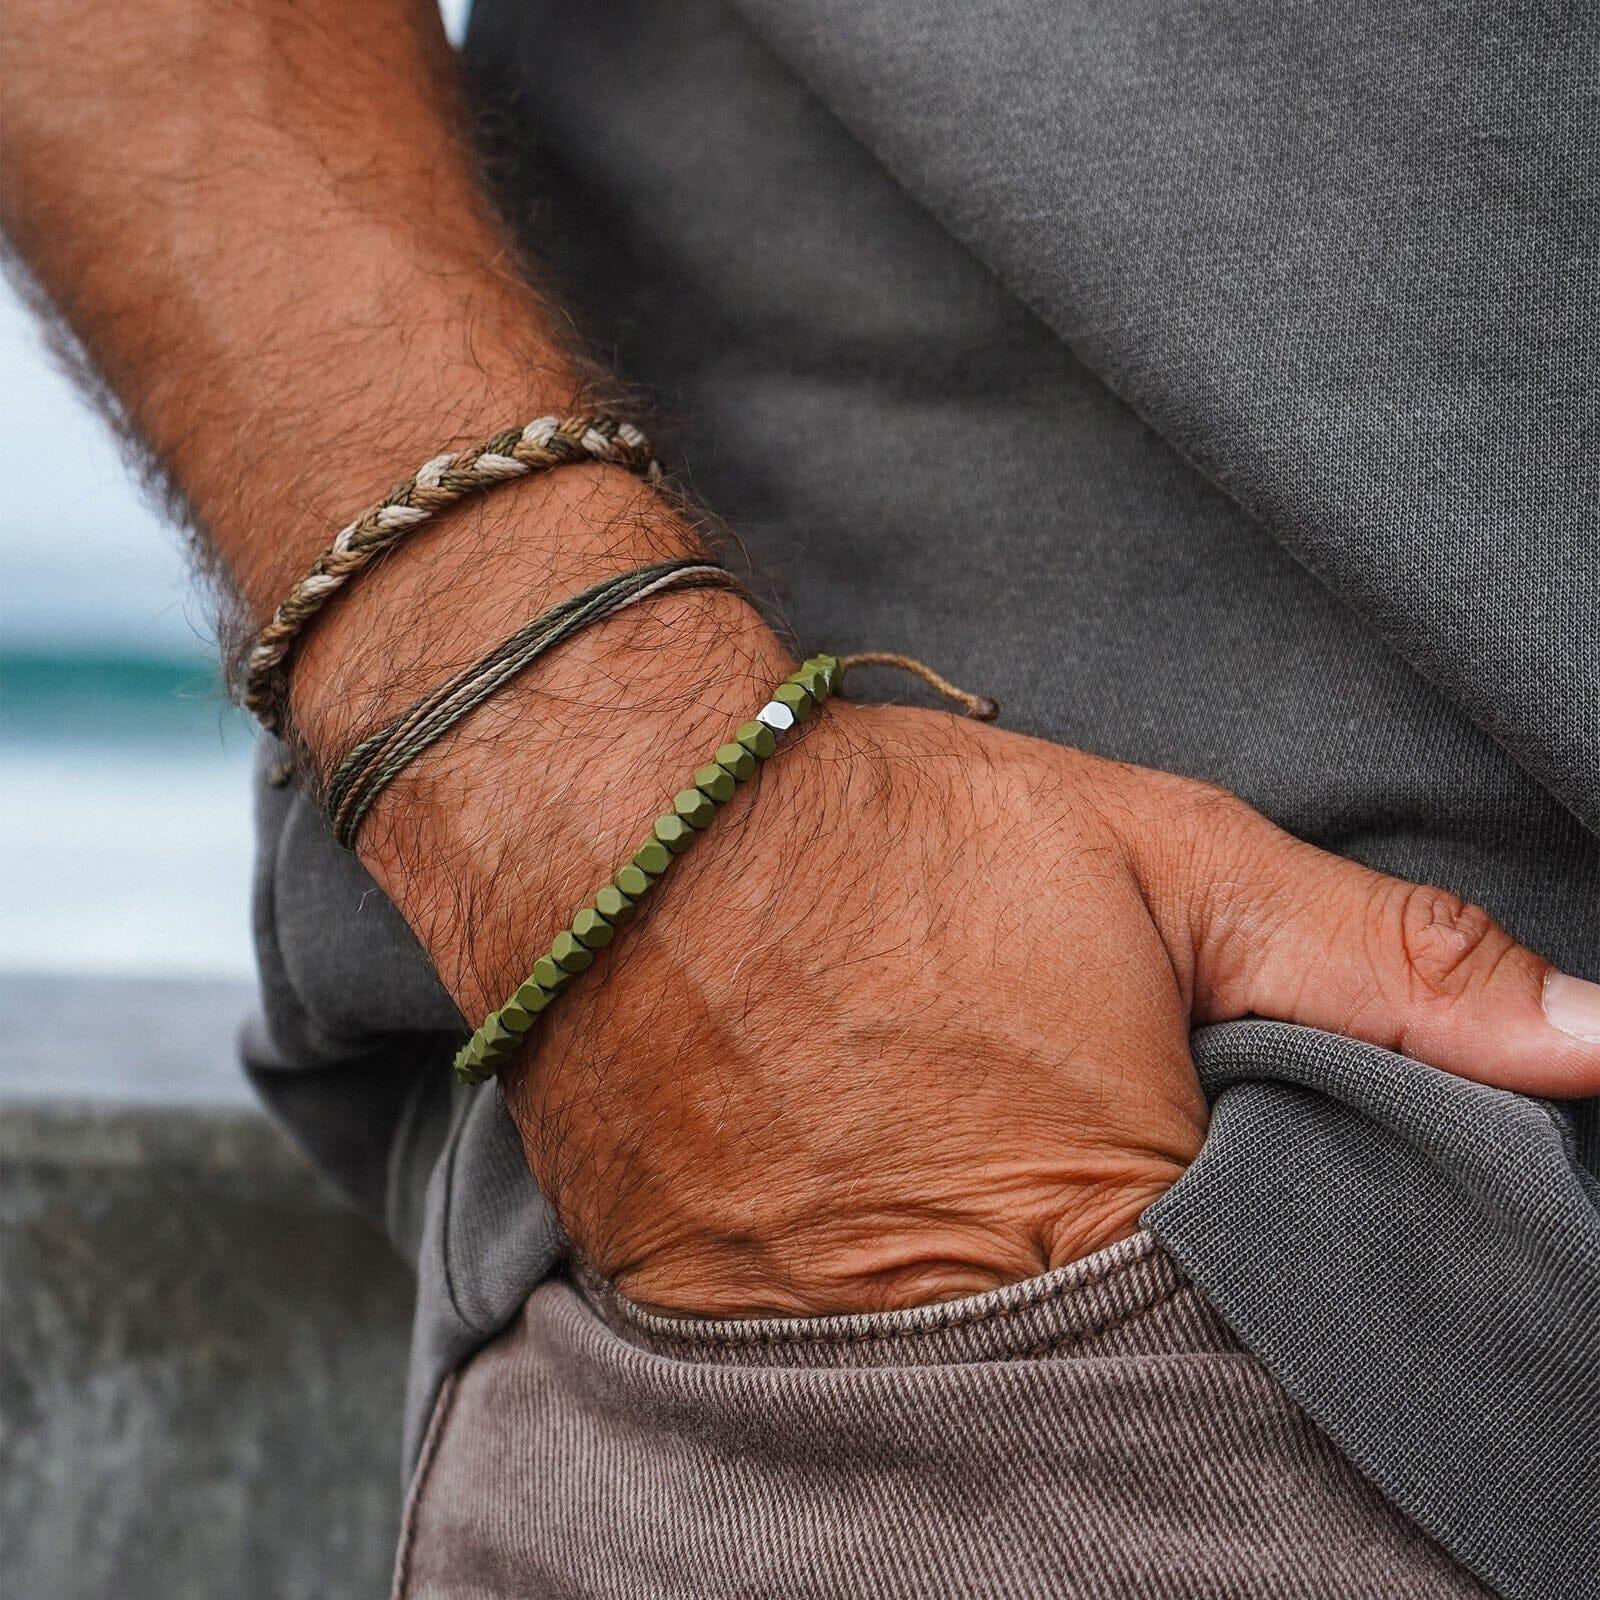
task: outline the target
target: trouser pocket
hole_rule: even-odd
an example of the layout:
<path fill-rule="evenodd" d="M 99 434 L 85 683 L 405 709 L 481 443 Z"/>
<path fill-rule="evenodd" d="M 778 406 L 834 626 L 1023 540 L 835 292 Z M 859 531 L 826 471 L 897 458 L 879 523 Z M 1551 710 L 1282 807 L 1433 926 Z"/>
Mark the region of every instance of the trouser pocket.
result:
<path fill-rule="evenodd" d="M 1435 1597 L 1484 1592 L 1369 1489 L 1226 1330 L 1154 1239 L 1142 1234 L 1041 1278 L 959 1302 L 859 1317 L 729 1322 L 655 1316 L 594 1280 L 556 1280 L 537 1290 L 518 1324 L 470 1362 L 450 1391 L 414 1489 L 401 1594 L 433 1600 L 521 1596 L 1090 1596 Z"/>

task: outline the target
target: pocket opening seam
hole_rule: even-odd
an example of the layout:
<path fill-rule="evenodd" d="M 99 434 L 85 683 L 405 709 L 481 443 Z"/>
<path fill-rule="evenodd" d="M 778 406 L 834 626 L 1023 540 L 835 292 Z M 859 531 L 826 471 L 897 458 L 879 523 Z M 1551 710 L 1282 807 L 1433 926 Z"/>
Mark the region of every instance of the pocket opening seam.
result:
<path fill-rule="evenodd" d="M 785 1326 L 774 1321 L 757 1334 L 709 1324 L 686 1329 L 682 1322 L 629 1308 L 620 1312 L 625 1325 L 656 1344 L 734 1351 L 801 1345 L 828 1347 L 870 1344 L 1001 1325 L 1060 1293 L 1114 1284 L 1148 1262 L 1153 1251 L 1144 1251 L 1131 1259 L 1109 1263 L 1095 1273 L 1068 1284 L 1042 1285 L 1035 1293 L 1001 1306 L 968 1311 L 922 1323 L 863 1329 Z M 1171 1301 L 1190 1284 L 1180 1273 L 1177 1280 L 1155 1297 L 1090 1328 L 1052 1336 L 1046 1341 L 995 1359 L 1027 1359 L 1087 1340 Z"/>
<path fill-rule="evenodd" d="M 1171 1286 L 1154 1299 L 1126 1309 L 1115 1317 L 1089 1328 L 1078 1329 L 1054 1337 L 1037 1345 L 1006 1353 L 1000 1360 L 1021 1360 L 1059 1353 L 1099 1336 L 1116 1330 L 1144 1315 L 1155 1311 L 1172 1302 L 1189 1286 L 1179 1281 Z"/>

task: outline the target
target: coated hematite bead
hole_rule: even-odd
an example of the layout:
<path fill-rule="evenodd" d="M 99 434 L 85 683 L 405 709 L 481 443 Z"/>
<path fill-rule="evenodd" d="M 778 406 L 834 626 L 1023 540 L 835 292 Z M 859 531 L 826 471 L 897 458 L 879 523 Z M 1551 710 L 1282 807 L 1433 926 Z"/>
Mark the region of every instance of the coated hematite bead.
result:
<path fill-rule="evenodd" d="M 607 885 L 598 892 L 595 899 L 595 910 L 614 927 L 621 926 L 632 920 L 636 913 L 636 907 L 631 899 L 614 885 Z M 624 871 L 638 871 L 625 868 Z"/>
<path fill-rule="evenodd" d="M 478 1035 L 486 1059 L 493 1059 L 497 1056 L 509 1053 L 519 1041 L 517 1035 L 505 1026 L 497 1012 L 485 1021 Z"/>
<path fill-rule="evenodd" d="M 673 799 L 673 813 L 695 830 L 703 829 L 710 823 L 715 813 L 715 806 L 711 799 L 697 788 L 681 790 Z"/>
<path fill-rule="evenodd" d="M 659 878 L 671 865 L 673 853 L 653 835 L 634 855 L 631 863 L 651 879 Z"/>
<path fill-rule="evenodd" d="M 646 894 L 654 881 L 649 873 L 636 864 L 630 863 L 617 873 L 614 880 L 615 887 L 631 901 L 637 901 Z"/>
<path fill-rule="evenodd" d="M 794 721 L 802 721 L 808 718 L 815 708 L 815 701 L 808 691 L 797 681 L 792 679 L 779 685 L 774 692 L 773 703 L 785 706 L 791 711 Z"/>
<path fill-rule="evenodd" d="M 701 767 L 694 774 L 694 782 L 697 789 L 714 802 L 720 804 L 729 800 L 735 791 L 736 785 L 733 775 L 713 762 Z"/>
<path fill-rule="evenodd" d="M 741 725 L 735 732 L 735 741 L 754 756 L 763 759 L 772 755 L 776 747 L 776 739 L 771 727 L 759 719 Z"/>
<path fill-rule="evenodd" d="M 742 783 L 753 775 L 757 766 L 757 757 L 741 744 L 729 743 L 719 747 L 714 756 L 714 763 Z"/>
<path fill-rule="evenodd" d="M 482 1054 L 482 1060 L 485 1067 L 492 1072 L 496 1071 L 506 1063 L 515 1052 L 519 1037 L 508 1033 L 505 1042 L 494 1044 L 485 1044 Z"/>
<path fill-rule="evenodd" d="M 602 948 L 614 938 L 615 931 L 611 924 L 595 908 L 587 907 L 578 912 L 573 920 L 571 931 L 582 945 L 591 950 Z"/>
<path fill-rule="evenodd" d="M 793 681 L 803 688 L 815 702 L 819 703 L 827 698 L 831 691 L 831 684 L 827 673 L 816 661 L 809 662 L 794 675 Z"/>
<path fill-rule="evenodd" d="M 519 987 L 512 998 L 514 1002 L 531 1016 L 536 1016 L 549 1005 L 553 997 L 553 992 L 531 977 Z"/>
<path fill-rule="evenodd" d="M 580 942 L 571 930 L 565 930 L 558 934 L 551 947 L 550 956 L 558 968 L 570 974 L 581 972 L 589 967 L 594 959 L 593 952 Z"/>
<path fill-rule="evenodd" d="M 493 1076 L 493 1071 L 483 1059 L 482 1053 L 469 1044 L 460 1051 L 455 1059 L 454 1070 L 459 1080 L 470 1086 L 479 1086 Z"/>
<path fill-rule="evenodd" d="M 651 833 L 632 858 L 555 939 L 549 951 L 535 963 L 532 974 L 455 1057 L 455 1072 L 466 1083 L 481 1084 L 516 1053 L 536 1020 L 566 983 L 593 964 L 595 951 L 612 941 L 616 929 L 636 916 L 638 901 L 712 820 L 717 807 L 731 799 L 738 783 L 751 779 L 759 762 L 774 754 L 780 736 L 805 719 L 842 683 L 843 667 L 836 657 L 820 655 L 810 658 L 774 690 L 771 700 L 694 774 L 693 785 L 674 796 L 672 810 L 655 821 Z"/>
<path fill-rule="evenodd" d="M 524 983 L 502 1007 L 499 1014 L 502 1021 L 514 1032 L 525 1033 L 550 1002 L 551 994 L 539 985 L 530 980 Z"/>
<path fill-rule="evenodd" d="M 547 954 L 539 959 L 533 967 L 530 980 L 553 995 L 570 980 L 571 974 L 557 965 L 551 955 Z"/>
<path fill-rule="evenodd" d="M 674 855 L 681 854 L 688 849 L 695 836 L 695 829 L 677 814 L 667 814 L 657 819 L 653 831 L 656 839 Z"/>
<path fill-rule="evenodd" d="M 526 1033 L 533 1023 L 535 1014 L 529 1011 L 514 996 L 499 1009 L 498 1017 L 502 1024 L 513 1033 L 519 1035 Z"/>

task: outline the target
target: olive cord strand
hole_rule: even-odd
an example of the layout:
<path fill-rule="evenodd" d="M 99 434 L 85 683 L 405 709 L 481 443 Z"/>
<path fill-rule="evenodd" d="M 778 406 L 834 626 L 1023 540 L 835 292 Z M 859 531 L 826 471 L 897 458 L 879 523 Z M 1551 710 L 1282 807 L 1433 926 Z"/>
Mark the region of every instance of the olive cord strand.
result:
<path fill-rule="evenodd" d="M 674 590 L 710 588 L 739 591 L 742 586 L 720 566 L 692 559 L 657 563 L 606 579 L 567 599 L 525 625 L 485 657 L 461 671 L 348 751 L 334 772 L 323 800 L 339 843 L 352 850 L 365 817 L 380 795 L 404 770 L 537 659 L 578 632 L 644 600 Z M 839 678 L 852 667 L 883 667 L 907 671 L 959 706 L 975 720 L 993 720 L 1000 709 L 992 698 L 966 692 L 916 658 L 893 652 L 860 652 L 840 660 Z"/>
<path fill-rule="evenodd" d="M 662 562 L 604 579 L 565 600 L 525 625 L 487 655 L 463 669 L 349 751 L 334 774 L 323 801 L 335 816 L 344 808 L 347 795 L 365 767 L 391 753 L 401 739 L 426 734 L 436 718 L 449 715 L 458 701 L 472 696 L 472 704 L 482 703 L 479 690 L 492 693 L 549 648 L 580 628 L 661 588 L 686 585 L 704 575 L 721 574 L 721 569 L 697 560 Z"/>
<path fill-rule="evenodd" d="M 464 450 L 435 457 L 343 529 L 289 593 L 260 632 L 246 659 L 241 698 L 268 731 L 289 739 L 287 663 L 311 624 L 332 599 L 366 567 L 446 509 L 477 493 L 530 474 L 585 461 L 621 466 L 654 483 L 662 471 L 644 434 L 630 423 L 602 415 L 545 416 Z M 352 849 L 364 818 L 383 790 L 419 757 L 543 654 L 587 627 L 657 594 L 688 588 L 740 589 L 735 579 L 714 562 L 686 560 L 656 563 L 597 583 L 529 622 L 484 658 L 461 671 L 350 750 L 333 773 L 325 798 L 339 842 Z M 979 720 L 992 720 L 1000 709 L 993 699 L 966 692 L 917 659 L 894 652 L 861 652 L 834 665 L 831 689 L 851 666 L 888 667 L 909 672 Z M 274 785 L 288 781 L 290 763 L 280 760 L 269 775 Z"/>

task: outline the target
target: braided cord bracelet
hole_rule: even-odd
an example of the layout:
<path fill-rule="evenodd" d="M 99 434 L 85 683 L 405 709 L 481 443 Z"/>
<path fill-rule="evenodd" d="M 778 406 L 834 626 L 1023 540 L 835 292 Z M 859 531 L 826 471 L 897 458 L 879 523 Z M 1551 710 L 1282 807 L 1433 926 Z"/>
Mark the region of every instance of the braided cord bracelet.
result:
<path fill-rule="evenodd" d="M 246 661 L 242 701 L 270 732 L 281 731 L 286 714 L 285 663 L 312 622 L 340 590 L 371 563 L 449 507 L 497 485 L 538 472 L 587 461 L 621 466 L 652 481 L 662 472 L 645 435 L 633 425 L 607 416 L 544 417 L 495 435 L 475 447 L 434 458 L 342 530 L 290 592 L 257 637 Z"/>
<path fill-rule="evenodd" d="M 338 842 L 352 849 L 363 819 L 382 791 L 411 763 L 547 651 L 586 628 L 647 599 L 676 590 L 712 588 L 738 590 L 738 581 L 721 566 L 695 558 L 653 563 L 598 582 L 527 623 L 484 658 L 466 668 L 349 751 L 333 774 L 325 800 Z"/>
<path fill-rule="evenodd" d="M 533 967 L 529 977 L 498 1010 L 490 1014 L 455 1058 L 455 1073 L 464 1083 L 479 1085 L 497 1072 L 525 1041 L 534 1024 L 562 989 L 595 961 L 595 952 L 611 942 L 617 930 L 633 919 L 642 900 L 713 819 L 714 815 L 777 749 L 780 741 L 840 687 L 845 669 L 856 660 L 815 655 L 775 689 L 771 699 L 694 773 L 690 785 L 675 795 L 671 810 L 656 819 L 647 838 L 624 867 L 577 913 Z M 991 703 L 955 690 L 974 715 L 992 715 Z M 900 657 L 874 656 L 869 664 L 908 665 L 932 682 L 935 676 Z"/>

